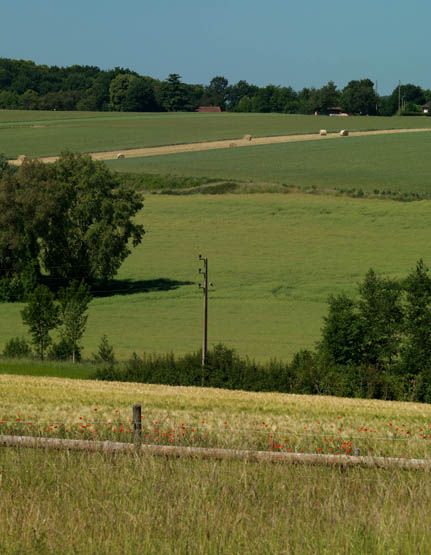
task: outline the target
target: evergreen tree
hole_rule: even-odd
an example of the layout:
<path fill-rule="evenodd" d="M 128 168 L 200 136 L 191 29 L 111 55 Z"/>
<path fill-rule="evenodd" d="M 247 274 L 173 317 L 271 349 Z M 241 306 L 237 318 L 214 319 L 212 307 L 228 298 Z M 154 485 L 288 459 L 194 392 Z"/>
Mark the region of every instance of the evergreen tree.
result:
<path fill-rule="evenodd" d="M 355 302 L 344 294 L 335 296 L 331 296 L 328 301 L 329 307 L 328 314 L 324 319 L 324 325 L 322 331 L 322 340 L 319 347 L 321 353 L 337 364 L 346 365 L 355 365 L 360 364 L 363 356 L 364 336 L 364 331 L 362 322 Z"/>
<path fill-rule="evenodd" d="M 422 259 L 417 262 L 416 268 L 410 273 L 405 282 L 406 298 L 405 319 L 405 323 L 404 327 L 406 336 L 406 342 L 403 351 L 403 368 L 409 373 L 417 373 L 431 368 L 431 279 L 429 271 Z"/>
<path fill-rule="evenodd" d="M 401 303 L 401 289 L 398 282 L 380 277 L 370 268 L 359 288 L 360 296 L 358 305 L 361 322 L 364 332 L 362 362 L 380 368 L 389 364 L 399 355 L 403 318 L 403 313 Z"/>
<path fill-rule="evenodd" d="M 95 361 L 99 363 L 103 363 L 112 366 L 116 361 L 113 347 L 110 344 L 106 335 L 103 335 L 99 345 L 97 354 L 93 355 Z"/>

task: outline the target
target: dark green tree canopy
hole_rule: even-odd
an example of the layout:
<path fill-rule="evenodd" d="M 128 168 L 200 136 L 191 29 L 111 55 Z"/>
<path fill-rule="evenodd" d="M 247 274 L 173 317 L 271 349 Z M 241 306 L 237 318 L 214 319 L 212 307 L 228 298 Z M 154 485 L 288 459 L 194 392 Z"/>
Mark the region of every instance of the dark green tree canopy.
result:
<path fill-rule="evenodd" d="M 353 114 L 368 115 L 376 114 L 378 102 L 378 97 L 375 91 L 374 84 L 370 79 L 363 79 L 350 81 L 342 91 L 341 102 L 342 107 L 348 112 Z"/>
<path fill-rule="evenodd" d="M 431 368 L 431 278 L 429 270 L 422 260 L 419 260 L 415 268 L 409 275 L 405 281 L 404 285 L 406 292 L 405 327 L 406 338 L 403 350 L 403 356 L 405 369 L 411 373 L 418 373 L 425 370 L 429 371 Z"/>
<path fill-rule="evenodd" d="M 297 91 L 288 86 L 265 85 L 260 87 L 241 80 L 230 86 L 224 76 L 215 76 L 208 85 L 183 83 L 179 74 L 173 72 L 164 80 L 139 75 L 127 68 L 117 67 L 110 70 L 102 70 L 98 67 L 73 65 L 69 67 L 39 65 L 29 61 L 0 58 L 0 108 L 11 109 L 83 110 L 154 111 L 194 111 L 198 106 L 211 104 L 223 106 L 229 111 L 278 112 L 311 114 L 317 111 L 326 113 L 328 108 L 341 105 L 350 113 L 365 114 L 393 115 L 398 111 L 399 91 L 397 86 L 391 95 L 379 97 L 374 90 L 372 81 L 368 79 L 350 81 L 341 94 L 334 82 L 330 81 L 319 88 L 307 88 Z M 412 84 L 403 84 L 401 88 L 401 103 L 405 111 L 418 111 L 420 106 L 431 99 L 431 91 Z"/>
<path fill-rule="evenodd" d="M 217 76 L 212 79 L 208 85 L 205 90 L 205 98 L 202 103 L 222 107 L 223 109 L 225 108 L 228 92 L 228 81 L 225 77 L 221 76 Z"/>
<path fill-rule="evenodd" d="M 37 281 L 49 279 L 65 283 L 75 279 L 83 279 L 90 284 L 97 280 L 108 280 L 114 276 L 133 246 L 137 246 L 141 242 L 144 231 L 142 226 L 134 222 L 133 218 L 143 206 L 142 198 L 137 193 L 121 184 L 118 179 L 103 163 L 94 161 L 88 156 L 66 153 L 56 162 L 50 165 L 35 161 L 25 162 L 16 173 L 5 172 L 0 181 L 0 266 L 3 270 L 3 279 L 15 280 L 30 272 Z"/>

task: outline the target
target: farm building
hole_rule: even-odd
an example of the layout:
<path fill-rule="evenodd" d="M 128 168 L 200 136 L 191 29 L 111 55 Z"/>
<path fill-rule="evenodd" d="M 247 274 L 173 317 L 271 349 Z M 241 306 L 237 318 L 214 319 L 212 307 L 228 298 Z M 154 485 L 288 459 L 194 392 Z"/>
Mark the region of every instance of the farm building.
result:
<path fill-rule="evenodd" d="M 431 101 L 428 101 L 427 103 L 422 106 L 422 112 L 425 114 L 431 114 Z"/>
<path fill-rule="evenodd" d="M 220 107 L 221 106 L 201 106 L 196 109 L 196 112 L 205 113 L 219 113 L 222 111 Z"/>
<path fill-rule="evenodd" d="M 331 107 L 327 108 L 327 114 L 331 116 L 348 116 L 348 112 L 347 114 L 341 107 L 337 106 L 335 107 Z"/>

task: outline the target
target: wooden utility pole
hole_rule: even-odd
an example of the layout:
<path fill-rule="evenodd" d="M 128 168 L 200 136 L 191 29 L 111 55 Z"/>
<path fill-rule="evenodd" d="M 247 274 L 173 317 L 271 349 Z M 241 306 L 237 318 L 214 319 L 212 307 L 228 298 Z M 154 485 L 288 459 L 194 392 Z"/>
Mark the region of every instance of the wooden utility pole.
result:
<path fill-rule="evenodd" d="M 202 386 L 204 379 L 204 371 L 205 367 L 208 348 L 208 289 L 209 285 L 208 274 L 208 258 L 199 255 L 199 261 L 203 262 L 203 267 L 199 268 L 199 272 L 202 276 L 203 282 L 198 285 L 203 291 L 203 325 L 202 348 L 202 357 L 201 361 L 202 371 Z"/>

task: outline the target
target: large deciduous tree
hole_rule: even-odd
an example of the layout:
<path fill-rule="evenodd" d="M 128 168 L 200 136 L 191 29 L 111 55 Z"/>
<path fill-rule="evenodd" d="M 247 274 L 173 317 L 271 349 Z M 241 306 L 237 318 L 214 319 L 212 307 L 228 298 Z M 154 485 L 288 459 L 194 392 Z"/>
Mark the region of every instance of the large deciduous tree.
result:
<path fill-rule="evenodd" d="M 68 283 L 74 279 L 83 279 L 88 283 L 111 279 L 133 247 L 141 242 L 144 231 L 142 226 L 134 222 L 133 218 L 143 206 L 141 197 L 134 191 L 122 185 L 116 176 L 103 163 L 94 161 L 88 156 L 66 153 L 54 164 L 46 165 L 36 161 L 25 162 L 16 173 L 4 172 L 0 182 L 0 266 L 2 273 L 0 293 L 5 284 L 21 282 L 21 295 L 28 293 L 27 282 L 32 292 L 35 282 L 52 280 L 56 284 Z"/>
<path fill-rule="evenodd" d="M 210 82 L 205 91 L 204 103 L 215 106 L 219 106 L 224 109 L 225 109 L 226 102 L 228 93 L 228 81 L 225 77 L 221 76 L 215 76 Z"/>
<path fill-rule="evenodd" d="M 371 115 L 376 114 L 378 102 L 378 96 L 375 91 L 374 84 L 370 79 L 364 79 L 360 80 L 351 80 L 342 91 L 341 102 L 342 107 L 349 113 L 365 115 Z"/>

